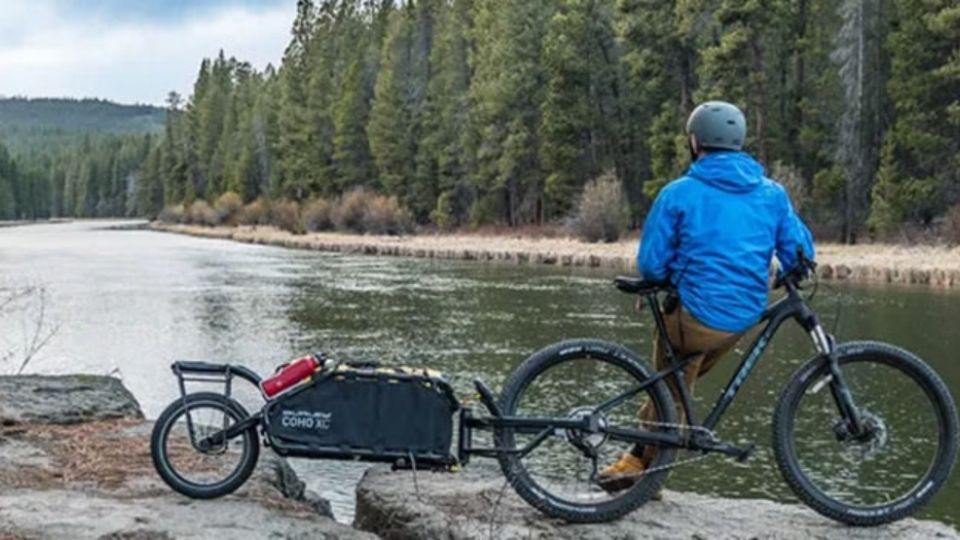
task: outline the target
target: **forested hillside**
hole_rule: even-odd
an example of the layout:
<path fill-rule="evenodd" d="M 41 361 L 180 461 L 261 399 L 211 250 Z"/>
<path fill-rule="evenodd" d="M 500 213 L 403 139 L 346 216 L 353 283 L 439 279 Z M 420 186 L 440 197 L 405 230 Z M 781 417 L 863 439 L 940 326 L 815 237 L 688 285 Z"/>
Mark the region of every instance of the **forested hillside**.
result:
<path fill-rule="evenodd" d="M 821 234 L 851 240 L 863 232 L 888 233 L 906 224 L 930 225 L 960 198 L 960 7 L 955 0 L 415 0 L 299 0 L 283 62 L 262 72 L 224 54 L 202 62 L 192 97 L 171 96 L 164 128 L 157 138 L 125 138 L 100 147 L 111 158 L 69 170 L 50 163 L 51 212 L 80 215 L 124 212 L 153 216 L 165 206 L 235 192 L 243 199 L 332 199 L 361 186 L 397 198 L 419 222 L 448 226 L 490 223 L 519 225 L 560 220 L 568 216 L 588 180 L 610 172 L 621 182 L 637 221 L 659 188 L 689 164 L 682 124 L 697 102 L 717 98 L 733 101 L 746 110 L 750 131 L 748 147 L 790 191 L 804 215 Z M 86 180 L 59 183 L 58 174 Z"/>
<path fill-rule="evenodd" d="M 163 109 L 144 105 L 123 105 L 101 100 L 2 98 L 0 102 L 0 219 L 58 216 L 86 216 L 125 215 L 134 210 L 126 207 L 126 192 L 135 189 L 136 175 L 143 163 L 152 140 L 147 134 L 156 134 L 162 129 L 166 113 Z"/>
<path fill-rule="evenodd" d="M 0 133 L 38 128 L 57 129 L 64 131 L 105 132 L 135 132 L 155 130 L 162 126 L 164 118 L 164 109 L 145 105 L 123 105 L 97 99 L 76 100 L 72 99 L 30 98 L 0 98 Z"/>

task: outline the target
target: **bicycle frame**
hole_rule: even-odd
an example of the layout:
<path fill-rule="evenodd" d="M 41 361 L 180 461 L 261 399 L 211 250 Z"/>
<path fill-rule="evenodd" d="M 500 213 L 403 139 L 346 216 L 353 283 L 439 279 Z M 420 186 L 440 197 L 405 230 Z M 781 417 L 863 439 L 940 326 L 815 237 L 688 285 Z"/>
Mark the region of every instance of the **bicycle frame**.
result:
<path fill-rule="evenodd" d="M 479 380 L 476 384 L 481 400 L 493 416 L 489 417 L 474 417 L 468 408 L 461 412 L 459 458 L 465 464 L 472 455 L 491 457 L 506 454 L 526 455 L 560 430 L 580 430 L 590 433 L 600 433 L 626 442 L 667 446 L 722 453 L 744 459 L 752 449 L 742 449 L 699 434 L 712 432 L 767 348 L 771 340 L 784 322 L 792 318 L 808 333 L 818 354 L 830 363 L 830 384 L 833 397 L 844 418 L 849 422 L 853 433 L 860 433 L 861 426 L 857 411 L 839 369 L 834 352 L 834 339 L 825 332 L 817 315 L 806 304 L 793 283 L 784 284 L 788 293 L 765 310 L 758 324 L 765 324 L 741 360 L 740 365 L 720 395 L 702 424 L 697 423 L 689 389 L 682 371 L 698 354 L 679 358 L 669 341 L 657 290 L 643 293 L 655 321 L 658 334 L 662 339 L 670 368 L 660 371 L 642 383 L 595 407 L 591 415 L 579 418 L 524 417 L 502 416 L 489 391 Z M 687 420 L 688 435 L 667 431 L 644 431 L 603 426 L 600 420 L 602 414 L 668 377 L 672 377 L 680 397 L 679 401 Z M 472 446 L 472 429 L 510 429 L 517 433 L 536 434 L 535 438 L 521 448 L 476 448 Z"/>

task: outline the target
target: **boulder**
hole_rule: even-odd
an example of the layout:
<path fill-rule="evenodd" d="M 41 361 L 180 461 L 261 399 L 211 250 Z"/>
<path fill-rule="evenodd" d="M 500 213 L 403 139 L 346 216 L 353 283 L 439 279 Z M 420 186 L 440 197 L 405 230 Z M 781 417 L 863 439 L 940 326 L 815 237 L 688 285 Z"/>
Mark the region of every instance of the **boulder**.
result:
<path fill-rule="evenodd" d="M 358 486 L 355 527 L 392 539 L 586 539 L 620 538 L 625 539 L 697 539 L 714 538 L 759 539 L 899 539 L 960 538 L 956 530 L 942 523 L 909 519 L 878 528 L 852 528 L 825 518 L 805 507 L 763 500 L 719 498 L 691 493 L 665 491 L 663 501 L 652 501 L 620 520 L 608 523 L 587 525 L 569 524 L 542 515 L 524 502 L 493 471 L 483 474 L 470 470 L 455 474 L 418 472 L 415 483 L 412 472 L 394 473 L 383 467 L 376 467 L 367 471 Z"/>
<path fill-rule="evenodd" d="M 286 460 L 264 449 L 253 475 L 235 494 L 213 500 L 193 500 L 175 493 L 158 478 L 151 461 L 149 443 L 153 423 L 144 421 L 137 402 L 116 378 L 88 376 L 54 377 L 18 376 L 0 378 L 0 495 L 0 538 L 153 540 L 180 539 L 252 539 L 377 538 L 333 520 L 329 502 L 306 489 Z"/>
<path fill-rule="evenodd" d="M 10 533 L 14 538 L 63 539 L 229 539 L 375 539 L 373 535 L 354 530 L 348 526 L 310 513 L 281 512 L 257 501 L 233 497 L 211 500 L 192 500 L 162 492 L 154 496 L 133 498 L 98 492 L 80 493 L 65 489 L 44 490 L 17 489 L 0 491 L 0 537 Z"/>
<path fill-rule="evenodd" d="M 24 425 L 6 429 L 6 437 L 0 439 L 0 538 L 73 539 L 173 539 L 271 538 L 284 539 L 341 538 L 373 539 L 374 535 L 361 532 L 333 520 L 329 502 L 306 490 L 286 460 L 269 451 L 263 452 L 252 478 L 235 494 L 213 500 L 193 500 L 177 494 L 161 482 L 150 466 L 146 445 L 151 426 L 149 422 L 131 423 L 127 420 L 86 424 L 81 437 L 86 444 L 98 445 L 101 439 L 130 449 L 143 448 L 133 452 L 125 463 L 112 464 L 121 474 L 106 465 L 71 475 L 59 472 L 64 466 L 59 444 L 66 438 L 68 448 L 75 448 L 73 431 L 81 431 L 81 425 L 56 428 L 55 438 L 45 437 L 40 427 Z"/>
<path fill-rule="evenodd" d="M 59 376 L 25 375 L 21 376 L 0 376 L 0 425 L 10 426 L 23 423 L 38 424 L 71 424 L 127 417 L 142 418 L 143 414 L 134 396 L 125 388 L 120 380 L 112 377 L 91 375 L 65 375 Z"/>

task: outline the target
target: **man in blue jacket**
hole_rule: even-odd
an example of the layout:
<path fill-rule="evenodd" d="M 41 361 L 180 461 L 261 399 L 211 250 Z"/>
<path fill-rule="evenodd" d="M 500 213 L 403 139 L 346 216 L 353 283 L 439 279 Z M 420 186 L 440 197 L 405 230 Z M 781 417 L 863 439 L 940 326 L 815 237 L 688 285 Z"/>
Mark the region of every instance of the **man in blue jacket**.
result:
<path fill-rule="evenodd" d="M 794 211 L 784 187 L 765 176 L 763 167 L 742 150 L 746 135 L 745 115 L 730 102 L 710 101 L 695 108 L 686 124 L 693 163 L 684 175 L 663 187 L 646 218 L 637 259 L 638 269 L 645 279 L 671 282 L 678 290 L 680 304 L 664 311 L 668 337 L 678 355 L 700 354 L 685 370 L 685 378 L 692 391 L 695 380 L 709 371 L 737 342 L 741 335 L 756 323 L 767 304 L 769 269 L 774 254 L 782 268 L 791 269 L 797 262 L 799 248 L 812 260 L 814 251 L 811 234 Z M 600 484 L 607 490 L 630 488 L 655 455 L 655 447 L 637 447 L 600 473 Z M 654 343 L 654 357 L 657 370 L 668 368 L 662 344 Z M 656 422 L 656 413 L 649 405 L 640 412 L 641 422 Z M 678 391 L 670 386 L 679 403 Z"/>

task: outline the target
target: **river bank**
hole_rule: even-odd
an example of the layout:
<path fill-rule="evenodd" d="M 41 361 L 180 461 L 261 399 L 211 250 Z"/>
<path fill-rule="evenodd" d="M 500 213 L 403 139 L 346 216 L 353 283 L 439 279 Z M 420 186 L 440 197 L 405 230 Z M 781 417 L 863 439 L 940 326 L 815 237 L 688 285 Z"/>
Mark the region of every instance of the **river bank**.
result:
<path fill-rule="evenodd" d="M 47 218 L 49 219 L 27 220 L 0 220 L 0 228 L 11 227 L 15 227 L 28 225 L 45 224 L 57 224 L 70 223 L 73 219 L 65 218 Z"/>
<path fill-rule="evenodd" d="M 440 234 L 401 236 L 375 236 L 326 232 L 297 235 L 268 226 L 208 227 L 189 225 L 174 225 L 155 222 L 150 225 L 153 230 L 202 237 L 298 249 L 355 254 L 486 261 L 523 264 L 606 268 L 628 273 L 635 269 L 636 244 L 634 240 L 605 244 L 587 243 L 571 238 L 536 238 L 502 235 Z M 877 244 L 848 245 L 818 244 L 818 273 L 823 280 L 920 285 L 944 288 L 960 288 L 960 248 Z"/>

